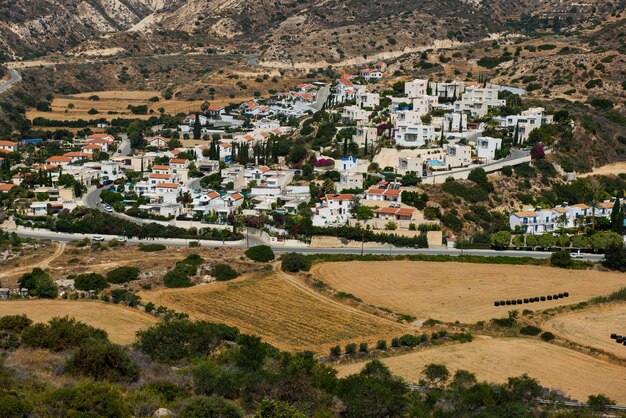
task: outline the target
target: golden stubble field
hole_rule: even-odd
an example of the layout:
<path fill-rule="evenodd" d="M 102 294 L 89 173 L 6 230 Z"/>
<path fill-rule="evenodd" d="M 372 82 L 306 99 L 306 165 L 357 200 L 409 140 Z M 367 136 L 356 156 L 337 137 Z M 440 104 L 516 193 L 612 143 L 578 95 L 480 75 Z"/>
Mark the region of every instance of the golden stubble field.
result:
<path fill-rule="evenodd" d="M 92 326 L 105 330 L 108 334 L 111 341 L 120 344 L 132 344 L 135 340 L 135 335 L 138 330 L 148 327 L 158 322 L 157 318 L 136 309 L 119 305 L 107 304 L 95 301 L 40 300 L 20 300 L 16 301 L 0 301 L 0 316 L 24 314 L 35 322 L 46 322 L 54 317 L 62 317 L 67 315 Z"/>
<path fill-rule="evenodd" d="M 604 305 L 598 305 L 579 311 L 569 312 L 558 316 L 545 322 L 542 327 L 562 337 L 579 344 L 601 350 L 626 360 L 626 346 L 617 343 L 609 337 L 611 333 L 626 335 L 626 303 L 613 303 Z"/>
<path fill-rule="evenodd" d="M 469 343 L 435 347 L 413 352 L 407 354 L 381 359 L 393 373 L 403 378 L 408 382 L 418 383 L 423 367 L 431 363 L 445 364 L 453 375 L 458 368 L 468 370 L 476 374 L 478 380 L 499 383 L 506 383 L 508 377 L 519 376 L 525 373 L 539 381 L 542 386 L 561 391 L 581 401 L 585 401 L 589 395 L 603 393 L 621 404 L 626 404 L 626 368 L 600 360 L 590 356 L 552 344 L 529 338 L 502 338 L 494 339 L 484 337 Z M 356 373 L 362 369 L 365 362 L 337 366 L 340 376 Z"/>
<path fill-rule="evenodd" d="M 224 323 L 237 327 L 243 332 L 260 336 L 267 342 L 279 348 L 290 351 L 308 350 L 321 354 L 327 354 L 329 348 L 337 344 L 368 342 L 372 345 L 379 339 L 400 336 L 408 332 L 408 328 L 400 324 L 362 312 L 303 289 L 286 280 L 275 272 L 267 272 L 246 275 L 230 282 L 220 282 L 184 289 L 166 289 L 141 292 L 142 300 L 165 306 L 180 312 L 188 313 L 191 318 Z"/>
<path fill-rule="evenodd" d="M 371 305 L 387 308 L 399 313 L 410 314 L 421 320 L 431 318 L 448 322 L 457 321 L 468 323 L 506 316 L 508 310 L 519 309 L 542 310 L 566 304 L 572 304 L 610 293 L 626 286 L 626 275 L 616 272 L 584 271 L 568 270 L 539 266 L 455 263 L 438 263 L 403 261 L 387 262 L 345 262 L 325 263 L 313 266 L 312 274 L 336 290 L 351 293 Z M 515 306 L 495 307 L 493 301 L 547 295 L 566 291 L 570 293 L 569 298 Z"/>

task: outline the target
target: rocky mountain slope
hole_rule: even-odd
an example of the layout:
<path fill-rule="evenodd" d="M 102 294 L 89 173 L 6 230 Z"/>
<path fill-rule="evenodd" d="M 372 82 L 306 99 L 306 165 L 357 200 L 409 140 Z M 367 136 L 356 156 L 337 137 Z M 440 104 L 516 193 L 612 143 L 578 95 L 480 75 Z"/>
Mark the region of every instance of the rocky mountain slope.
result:
<path fill-rule="evenodd" d="M 313 61 L 321 64 L 341 62 L 359 57 L 365 59 L 383 54 L 408 52 L 432 45 L 444 46 L 451 42 L 473 41 L 504 32 L 530 32 L 557 25 L 565 27 L 578 23 L 593 24 L 610 18 L 624 8 L 624 0 L 590 0 L 582 4 L 569 0 L 407 0 L 362 2 L 355 0 L 0 0 L 0 61 L 41 55 L 54 50 L 64 50 L 87 41 L 107 43 L 121 32 L 140 32 L 143 36 L 165 32 L 186 33 L 194 46 L 235 48 L 240 52 L 258 52 L 266 62 L 291 63 Z"/>

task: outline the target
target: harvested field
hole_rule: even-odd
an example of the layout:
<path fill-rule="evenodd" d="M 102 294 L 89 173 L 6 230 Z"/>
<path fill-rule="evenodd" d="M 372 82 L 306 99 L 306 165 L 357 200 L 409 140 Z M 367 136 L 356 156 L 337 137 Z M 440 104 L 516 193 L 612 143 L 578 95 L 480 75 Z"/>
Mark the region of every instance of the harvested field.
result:
<path fill-rule="evenodd" d="M 595 175 L 610 176 L 612 175 L 615 176 L 626 173 L 626 162 L 618 162 L 595 168 L 592 172 L 581 174 L 576 176 L 582 178 Z"/>
<path fill-rule="evenodd" d="M 0 306 L 0 316 L 20 314 L 25 314 L 35 322 L 46 322 L 53 317 L 69 316 L 107 332 L 111 341 L 120 344 L 131 344 L 135 339 L 135 333 L 139 330 L 155 323 L 159 320 L 153 316 L 132 308 L 93 301 L 40 300 L 23 300 L 21 301 L 1 301 Z"/>
<path fill-rule="evenodd" d="M 616 333 L 622 335 L 626 335 L 626 304 L 611 304 L 594 306 L 581 311 L 565 313 L 547 321 L 543 327 L 548 330 L 562 337 L 579 344 L 599 349 L 617 356 L 626 359 L 626 346 L 617 343 L 609 337 L 611 333 Z"/>
<path fill-rule="evenodd" d="M 585 401 L 589 395 L 603 393 L 621 404 L 626 404 L 626 368 L 599 360 L 593 357 L 555 345 L 532 339 L 520 338 L 504 338 L 500 339 L 480 338 L 471 343 L 429 348 L 407 354 L 381 359 L 393 372 L 409 382 L 417 383 L 421 376 L 421 371 L 426 364 L 435 363 L 446 364 L 452 374 L 458 369 L 468 370 L 476 374 L 478 380 L 500 383 L 506 382 L 508 377 L 519 376 L 525 373 L 538 380 L 543 386 L 558 390 L 581 401 Z M 364 362 L 337 366 L 340 376 L 356 373 L 362 369 Z"/>
<path fill-rule="evenodd" d="M 406 333 L 407 329 L 402 325 L 354 310 L 306 291 L 279 277 L 274 273 L 264 273 L 247 275 L 229 282 L 220 282 L 184 289 L 170 289 L 141 292 L 142 300 L 171 308 L 177 311 L 188 313 L 192 318 L 225 323 L 239 328 L 243 332 L 260 336 L 267 342 L 282 349 L 292 351 L 310 350 L 319 353 L 327 354 L 329 347 L 349 342 L 361 342 L 366 341 L 373 343 L 381 338 L 394 337 Z"/>
<path fill-rule="evenodd" d="M 457 321 L 468 323 L 506 316 L 508 310 L 517 309 L 541 310 L 561 305 L 578 303 L 596 296 L 605 295 L 626 286 L 625 275 L 615 272 L 586 271 L 569 270 L 538 266 L 458 263 L 439 263 L 400 261 L 387 262 L 346 262 L 325 263 L 314 266 L 312 271 L 315 276 L 336 290 L 353 294 L 369 304 L 390 309 L 396 312 L 415 316 L 421 320 L 431 318 L 448 322 Z M 517 306 L 495 307 L 493 301 L 547 295 L 566 291 L 570 293 L 569 298 Z"/>

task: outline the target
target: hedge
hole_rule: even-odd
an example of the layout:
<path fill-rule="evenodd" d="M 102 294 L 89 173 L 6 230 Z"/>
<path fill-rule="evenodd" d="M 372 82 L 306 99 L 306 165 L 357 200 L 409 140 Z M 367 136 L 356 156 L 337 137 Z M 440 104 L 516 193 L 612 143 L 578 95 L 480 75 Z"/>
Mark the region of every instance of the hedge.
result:
<path fill-rule="evenodd" d="M 358 227 L 343 226 L 331 228 L 315 227 L 311 227 L 311 235 L 324 236 L 332 236 L 355 241 L 376 242 L 389 244 L 400 247 L 424 248 L 428 248 L 428 243 L 426 235 L 420 235 L 413 237 L 406 237 L 391 233 L 376 233 L 371 230 L 365 230 Z"/>

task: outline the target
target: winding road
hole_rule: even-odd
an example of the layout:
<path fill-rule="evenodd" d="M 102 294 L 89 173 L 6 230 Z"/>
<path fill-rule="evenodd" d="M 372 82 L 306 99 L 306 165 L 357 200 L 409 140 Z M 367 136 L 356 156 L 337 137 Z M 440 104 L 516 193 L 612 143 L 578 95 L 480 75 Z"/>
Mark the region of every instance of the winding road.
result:
<path fill-rule="evenodd" d="M 17 71 L 13 69 L 8 69 L 9 75 L 9 80 L 1 84 L 0 85 L 0 94 L 8 90 L 15 84 L 21 81 L 23 79 L 22 78 Z"/>

